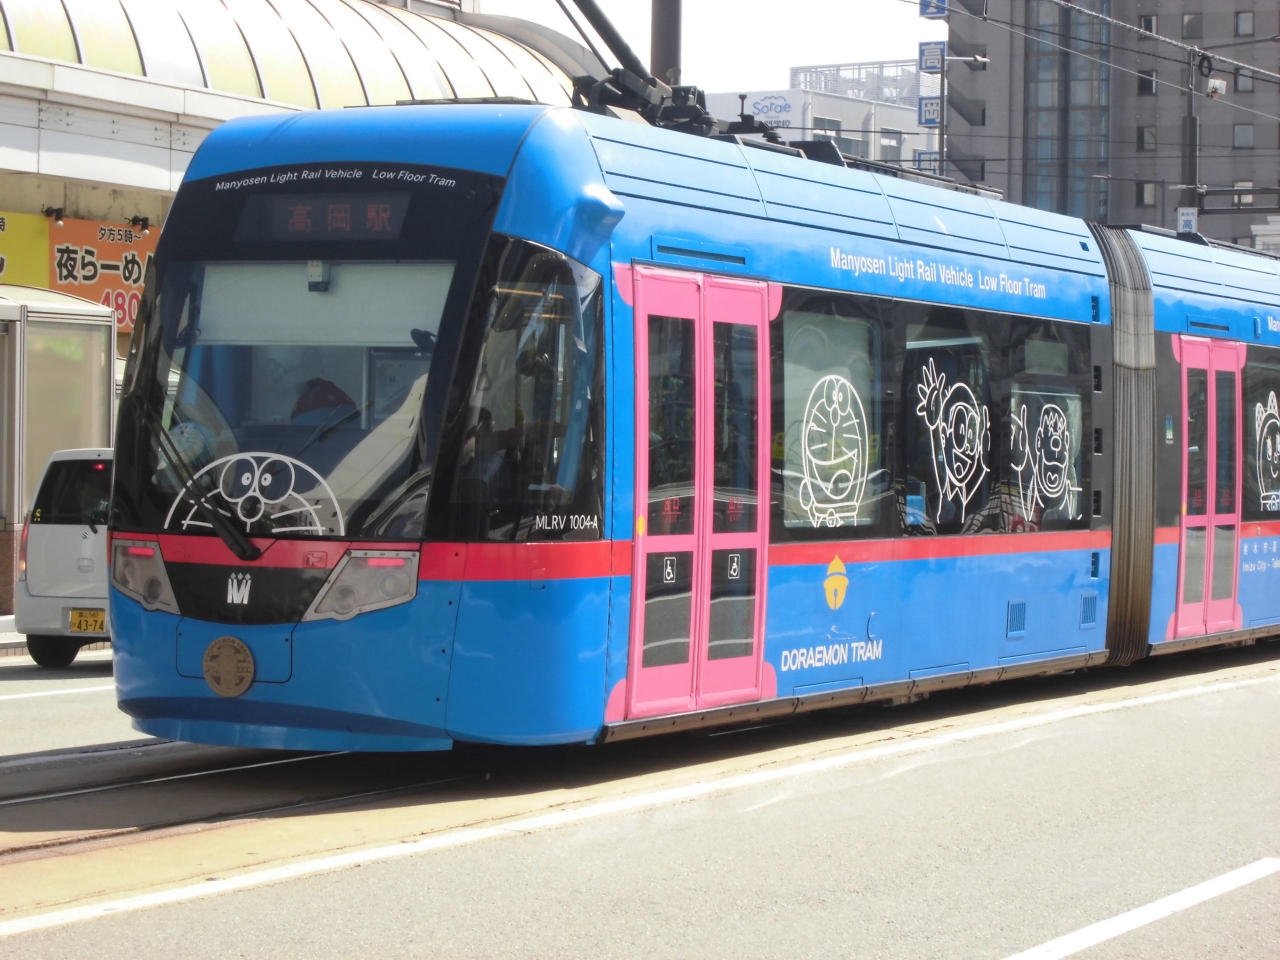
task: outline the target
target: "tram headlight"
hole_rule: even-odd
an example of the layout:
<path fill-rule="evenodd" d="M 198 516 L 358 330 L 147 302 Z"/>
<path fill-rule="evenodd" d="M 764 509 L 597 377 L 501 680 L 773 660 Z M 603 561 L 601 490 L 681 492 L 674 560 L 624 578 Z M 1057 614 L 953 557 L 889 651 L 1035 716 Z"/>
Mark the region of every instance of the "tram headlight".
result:
<path fill-rule="evenodd" d="M 161 610 L 175 614 L 180 613 L 157 542 L 116 539 L 112 545 L 111 577 L 114 584 L 121 592 L 137 600 L 148 610 Z"/>
<path fill-rule="evenodd" d="M 408 602 L 416 596 L 419 553 L 415 551 L 350 550 L 346 553 L 316 597 L 302 620 L 338 619 L 346 620 L 359 614 Z"/>

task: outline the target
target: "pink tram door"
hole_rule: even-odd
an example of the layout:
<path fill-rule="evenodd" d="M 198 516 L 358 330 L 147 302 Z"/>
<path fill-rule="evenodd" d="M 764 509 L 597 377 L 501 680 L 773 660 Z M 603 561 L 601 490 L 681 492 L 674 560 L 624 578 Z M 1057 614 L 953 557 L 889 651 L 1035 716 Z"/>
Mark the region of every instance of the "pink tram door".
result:
<path fill-rule="evenodd" d="M 769 477 L 768 443 L 770 286 L 764 283 L 638 266 L 633 270 L 636 343 L 636 486 L 630 659 L 626 706 L 628 718 L 645 717 L 754 700 L 761 696 L 768 529 Z"/>
<path fill-rule="evenodd" d="M 1184 419 L 1182 514 L 1181 518 L 1178 591 L 1174 637 L 1179 638 L 1218 633 L 1238 628 L 1236 610 L 1241 481 L 1239 466 L 1241 449 L 1240 374 L 1244 359 L 1244 345 L 1188 336 L 1174 337 L 1181 364 L 1183 413 Z"/>

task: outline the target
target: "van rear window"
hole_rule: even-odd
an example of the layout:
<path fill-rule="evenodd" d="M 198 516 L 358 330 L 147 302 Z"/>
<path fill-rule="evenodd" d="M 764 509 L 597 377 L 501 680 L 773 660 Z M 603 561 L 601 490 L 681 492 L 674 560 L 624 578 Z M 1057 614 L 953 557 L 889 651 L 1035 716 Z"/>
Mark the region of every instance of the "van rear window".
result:
<path fill-rule="evenodd" d="M 49 466 L 37 495 L 31 516 L 31 522 L 53 524 L 106 524 L 110 497 L 111 462 L 106 460 L 67 460 L 53 462 Z"/>

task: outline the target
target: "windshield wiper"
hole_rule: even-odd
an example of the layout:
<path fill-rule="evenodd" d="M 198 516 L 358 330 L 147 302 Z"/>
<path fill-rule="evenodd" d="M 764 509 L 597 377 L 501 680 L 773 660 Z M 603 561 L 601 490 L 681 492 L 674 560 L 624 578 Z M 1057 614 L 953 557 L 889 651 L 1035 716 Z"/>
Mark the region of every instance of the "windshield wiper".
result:
<path fill-rule="evenodd" d="M 146 399 L 135 393 L 140 411 L 148 428 L 157 441 L 163 455 L 173 467 L 184 487 L 190 491 L 197 507 L 202 510 L 214 531 L 238 558 L 245 561 L 255 561 L 263 554 L 234 523 L 231 519 L 205 500 L 210 492 L 197 483 L 195 475 Z"/>

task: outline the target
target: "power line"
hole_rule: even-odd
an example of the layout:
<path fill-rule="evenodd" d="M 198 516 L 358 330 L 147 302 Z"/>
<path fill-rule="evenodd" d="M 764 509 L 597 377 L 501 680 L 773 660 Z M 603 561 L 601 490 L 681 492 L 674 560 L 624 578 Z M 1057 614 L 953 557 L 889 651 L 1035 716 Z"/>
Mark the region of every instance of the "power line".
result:
<path fill-rule="evenodd" d="M 960 8 L 950 7 L 952 11 L 976 20 L 991 24 L 1023 38 L 1076 55 L 1112 70 L 1138 77 L 1143 75 L 1139 71 L 1119 66 L 1097 57 L 1090 56 L 1084 52 L 1033 36 L 1010 22 L 1002 21 L 987 17 L 980 17 Z M 1222 103 L 1226 106 L 1268 119 L 1280 122 L 1280 116 L 1264 113 L 1220 97 L 1214 98 L 1198 91 L 1189 91 L 1185 88 L 1154 76 L 1149 76 L 1154 85 L 1166 86 L 1176 90 L 1180 93 L 1191 93 L 1204 99 Z M 919 0 L 898 0 L 899 2 L 915 6 Z M 1064 3 L 1066 0 L 1050 0 L 1056 3 Z M 1240 64 L 1248 69 L 1252 69 L 1246 65 Z"/>
<path fill-rule="evenodd" d="M 1078 37 L 1048 27 L 1036 26 L 1027 26 L 1028 30 L 1065 41 L 1106 48 L 1111 51 L 1118 51 L 1172 64 L 1182 68 L 1187 66 L 1186 59 L 1165 55 L 1154 50 L 1137 47 L 1124 46 L 1112 40 L 1103 41 Z M 1266 83 L 1280 84 L 1280 76 L 1252 65 L 1240 64 L 1238 68 L 1247 69 L 1254 78 Z M 1016 23 L 988 16 L 979 19 L 1005 27 L 1016 27 Z M 1149 34 L 1144 31 L 1139 31 L 1145 39 L 1164 39 L 1155 34 Z M 1045 42 L 1028 32 L 1025 36 L 1034 42 Z M 1234 65 L 1235 61 L 1227 61 Z"/>
<path fill-rule="evenodd" d="M 1218 59 L 1235 67 L 1248 69 L 1275 81 L 1280 81 L 1280 74 L 1262 70 L 1254 66 L 1236 61 L 1226 57 L 1213 57 L 1210 52 L 1196 46 L 1182 43 L 1167 37 L 1144 30 L 1137 26 L 1088 9 L 1066 0 L 1047 0 L 1058 6 L 1073 12 L 1079 13 L 1140 34 L 1144 38 L 1158 41 L 1175 47 L 1187 53 L 1210 56 L 1210 59 Z M 1260 38 L 1258 42 L 1265 42 L 1265 38 Z"/>

